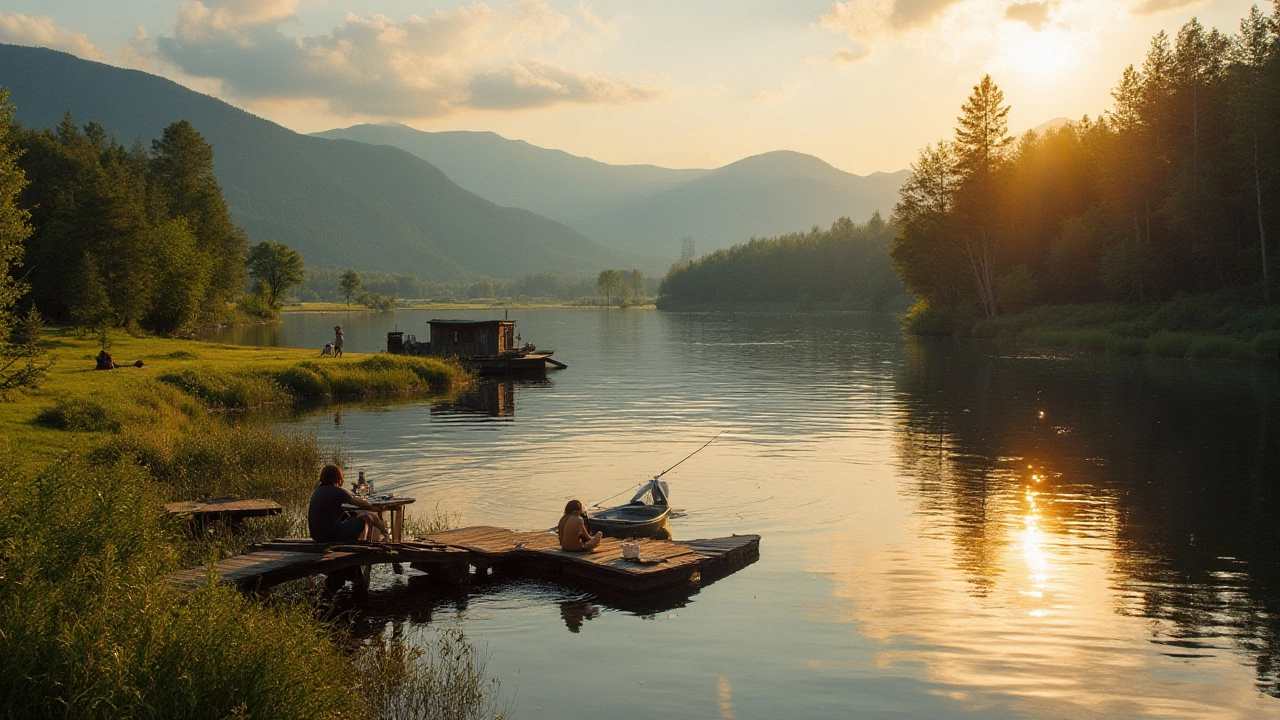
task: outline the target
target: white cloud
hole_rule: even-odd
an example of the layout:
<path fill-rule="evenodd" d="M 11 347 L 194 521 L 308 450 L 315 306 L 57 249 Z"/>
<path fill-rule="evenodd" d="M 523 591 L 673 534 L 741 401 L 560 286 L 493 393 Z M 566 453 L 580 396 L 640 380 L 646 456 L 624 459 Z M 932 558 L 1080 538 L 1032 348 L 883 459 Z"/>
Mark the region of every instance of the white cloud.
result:
<path fill-rule="evenodd" d="M 22 45 L 45 47 L 64 51 L 85 59 L 98 60 L 103 56 L 102 51 L 90 41 L 85 33 L 76 33 L 57 26 L 49 16 L 29 16 L 17 13 L 0 14 L 0 42 Z"/>
<path fill-rule="evenodd" d="M 1030 0 L 849 0 L 833 3 L 820 19 L 820 24 L 832 32 L 848 36 L 859 43 L 864 55 L 887 43 L 906 44 L 948 62 L 964 61 L 972 69 L 1003 70 L 1043 76 L 1062 73 L 1077 63 L 1084 53 L 1096 48 L 1102 33 L 1124 21 L 1135 2 L 1182 2 L 1186 0 Z M 848 60 L 862 59 L 860 54 Z"/>
<path fill-rule="evenodd" d="M 1135 6 L 1133 10 L 1134 14 L 1143 15 L 1149 15 L 1170 12 L 1187 8 L 1192 6 L 1201 4 L 1203 0 L 1144 0 Z"/>
<path fill-rule="evenodd" d="M 865 41 L 888 37 L 918 28 L 928 27 L 955 5 L 961 4 L 965 0 L 847 0 L 833 3 L 820 20 L 821 25 L 835 32 L 849 35 L 851 39 Z"/>
<path fill-rule="evenodd" d="M 1035 30 L 1042 30 L 1049 21 L 1051 9 L 1055 3 L 1050 0 L 1045 0 L 1041 2 L 1017 2 L 1005 8 L 1005 17 L 1009 19 L 1022 22 Z"/>
<path fill-rule="evenodd" d="M 539 0 L 519 0 L 498 8 L 479 2 L 400 21 L 378 14 L 363 17 L 350 14 L 327 34 L 298 37 L 286 35 L 280 28 L 294 18 L 298 0 L 193 0 L 181 6 L 172 34 L 155 40 L 156 56 L 190 75 L 218 79 L 228 93 L 250 100 L 322 99 L 338 114 L 414 118 L 441 116 L 468 108 L 502 110 L 533 108 L 560 103 L 624 103 L 641 101 L 662 95 L 661 89 L 568 67 L 565 59 L 573 50 L 610 37 L 617 30 L 582 5 L 570 14 L 558 12 Z"/>

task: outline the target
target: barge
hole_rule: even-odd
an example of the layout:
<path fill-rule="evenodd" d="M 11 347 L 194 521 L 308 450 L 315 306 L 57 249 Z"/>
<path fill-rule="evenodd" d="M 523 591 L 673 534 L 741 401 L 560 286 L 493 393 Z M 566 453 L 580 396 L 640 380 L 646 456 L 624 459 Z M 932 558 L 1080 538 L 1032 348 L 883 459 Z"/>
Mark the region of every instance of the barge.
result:
<path fill-rule="evenodd" d="M 396 331 L 388 332 L 387 349 L 388 353 L 455 358 L 466 367 L 482 375 L 507 375 L 545 373 L 548 368 L 565 369 L 567 365 L 552 358 L 554 350 L 541 351 L 531 344 L 517 345 L 514 320 L 442 320 L 434 319 L 429 322 L 430 334 L 428 342 L 419 342 L 415 336 Z"/>

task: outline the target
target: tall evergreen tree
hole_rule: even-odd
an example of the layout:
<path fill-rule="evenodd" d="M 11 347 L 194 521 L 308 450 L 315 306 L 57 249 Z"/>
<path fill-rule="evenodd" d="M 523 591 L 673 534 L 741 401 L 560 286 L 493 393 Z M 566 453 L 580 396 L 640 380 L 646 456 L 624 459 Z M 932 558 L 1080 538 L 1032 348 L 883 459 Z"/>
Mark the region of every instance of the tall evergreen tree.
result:
<path fill-rule="evenodd" d="M 987 317 L 993 317 L 997 311 L 994 283 L 1000 230 L 997 226 L 996 205 L 996 181 L 1013 139 L 1008 134 L 1007 119 L 1010 108 L 1004 104 L 1004 94 L 987 74 L 974 88 L 957 121 L 955 144 L 957 169 L 961 181 L 956 203 L 963 246 L 972 274 L 980 306 Z"/>
<path fill-rule="evenodd" d="M 240 292 L 245 278 L 245 257 L 248 247 L 248 238 L 244 231 L 232 223 L 228 209 L 214 175 L 214 151 L 190 122 L 183 120 L 166 126 L 161 138 L 152 142 L 151 172 L 156 191 L 173 217 L 183 219 L 197 240 L 197 247 L 210 258 L 210 278 L 206 300 L 208 311 L 219 312 L 225 302 Z"/>

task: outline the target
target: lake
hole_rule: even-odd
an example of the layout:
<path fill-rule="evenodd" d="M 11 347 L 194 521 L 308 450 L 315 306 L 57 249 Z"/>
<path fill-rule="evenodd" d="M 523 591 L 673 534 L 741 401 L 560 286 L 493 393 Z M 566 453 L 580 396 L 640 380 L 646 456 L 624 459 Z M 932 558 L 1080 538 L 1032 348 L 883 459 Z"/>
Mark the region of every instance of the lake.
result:
<path fill-rule="evenodd" d="M 417 497 L 416 510 L 458 513 L 462 522 L 535 530 L 554 526 L 567 500 L 623 502 L 635 485 L 674 464 L 722 430 L 721 438 L 667 475 L 678 516 L 670 522 L 676 540 L 754 532 L 762 536 L 760 560 L 691 594 L 649 602 L 606 598 L 544 581 L 496 581 L 453 592 L 435 590 L 414 573 L 380 575 L 359 620 L 366 631 L 428 638 L 431 625 L 457 623 L 489 654 L 489 667 L 521 718 L 981 718 L 1076 717 L 1280 718 L 1280 373 L 1273 367 L 1043 354 L 1000 345 L 904 337 L 891 316 L 867 314 L 668 314 L 649 310 L 523 309 L 510 312 L 522 336 L 570 365 L 541 383 L 488 383 L 446 400 L 371 407 L 347 406 L 290 423 L 342 448 L 351 469 L 364 469 L 379 489 Z M 392 328 L 425 337 L 429 317 L 501 318 L 502 310 L 287 314 L 282 325 L 228 329 L 222 341 L 320 348 L 342 324 L 349 353 L 378 351 Z"/>

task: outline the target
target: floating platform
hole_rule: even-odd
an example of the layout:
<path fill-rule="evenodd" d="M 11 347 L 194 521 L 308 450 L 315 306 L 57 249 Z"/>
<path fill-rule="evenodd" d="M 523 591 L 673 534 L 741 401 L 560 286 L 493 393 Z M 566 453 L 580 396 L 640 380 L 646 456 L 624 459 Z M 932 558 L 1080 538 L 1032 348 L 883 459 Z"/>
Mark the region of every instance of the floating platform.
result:
<path fill-rule="evenodd" d="M 410 542 L 377 544 L 369 543 L 327 544 L 300 538 L 278 539 L 216 564 L 214 578 L 247 591 L 262 592 L 282 582 L 320 574 L 336 577 L 351 573 L 353 568 L 384 563 L 407 564 L 445 582 L 466 582 L 475 577 L 488 577 L 492 571 L 560 577 L 592 589 L 629 593 L 658 592 L 700 583 L 708 572 L 720 578 L 758 559 L 760 538 L 757 534 L 688 541 L 640 539 L 640 562 L 623 559 L 619 539 L 605 538 L 594 552 L 568 552 L 560 550 L 556 536 L 546 532 L 520 532 L 494 527 L 481 526 L 448 531 Z M 208 568 L 199 567 L 177 573 L 169 579 L 176 586 L 193 589 L 205 583 L 211 575 Z"/>

